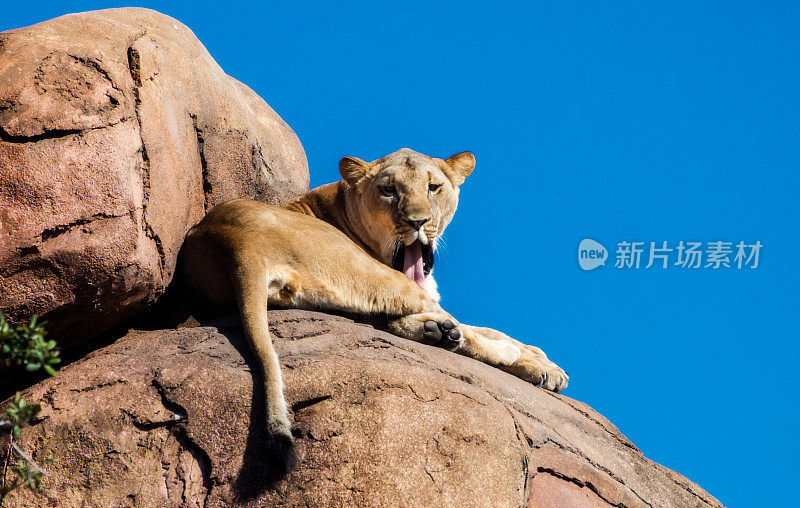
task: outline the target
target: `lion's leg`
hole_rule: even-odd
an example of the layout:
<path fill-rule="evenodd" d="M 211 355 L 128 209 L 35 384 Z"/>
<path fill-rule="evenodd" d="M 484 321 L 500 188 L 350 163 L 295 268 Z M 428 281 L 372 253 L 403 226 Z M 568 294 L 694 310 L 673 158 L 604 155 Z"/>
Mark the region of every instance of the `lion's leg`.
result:
<path fill-rule="evenodd" d="M 314 260 L 314 264 L 307 264 L 302 268 L 296 268 L 303 271 L 303 278 L 292 293 L 291 306 L 301 308 L 324 311 L 331 310 L 364 315 L 406 316 L 412 314 L 443 311 L 438 303 L 414 282 L 403 274 L 377 261 L 359 250 L 339 248 L 348 246 L 335 245 L 331 248 L 331 252 L 326 258 L 327 266 Z"/>
<path fill-rule="evenodd" d="M 538 347 L 524 344 L 499 331 L 490 328 L 462 325 L 462 329 L 483 337 L 486 342 L 497 344 L 496 348 L 501 348 L 508 344 L 515 345 L 520 351 L 520 356 L 513 362 L 495 365 L 499 368 L 514 375 L 552 391 L 558 392 L 567 387 L 569 377 L 565 371 L 547 358 L 546 354 Z"/>
<path fill-rule="evenodd" d="M 345 257 L 335 258 L 342 272 L 356 274 L 355 278 L 333 278 L 329 273 L 309 272 L 303 281 L 293 285 L 291 289 L 280 293 L 290 298 L 271 302 L 279 305 L 325 311 L 332 310 L 365 316 L 382 317 L 375 324 L 401 337 L 454 350 L 462 346 L 463 340 L 458 323 L 451 315 L 443 310 L 436 300 L 405 275 L 385 265 L 362 253 L 350 253 Z"/>
<path fill-rule="evenodd" d="M 404 275 L 390 268 L 379 265 L 379 272 L 386 268 L 385 277 L 377 278 L 363 277 L 356 286 L 345 291 L 332 292 L 325 295 L 313 297 L 313 307 L 322 310 L 332 309 L 357 314 L 388 316 L 388 320 L 378 320 L 375 325 L 401 337 L 451 350 L 457 350 L 463 345 L 464 339 L 458 322 L 424 291 Z"/>
<path fill-rule="evenodd" d="M 479 329 L 461 325 L 418 285 L 403 274 L 359 252 L 338 260 L 340 265 L 350 273 L 359 273 L 362 277 L 344 282 L 336 282 L 335 291 L 330 279 L 323 279 L 325 274 L 316 274 L 320 281 L 306 282 L 304 287 L 297 287 L 291 305 L 322 310 L 336 310 L 359 314 L 384 314 L 393 317 L 388 320 L 387 330 L 399 336 L 412 340 L 442 347 L 506 370 L 525 379 L 555 390 L 562 389 L 566 384 L 558 375 L 559 368 L 547 360 L 541 351 L 513 340 L 503 335 L 504 340 L 496 340 L 496 336 L 482 334 Z"/>
<path fill-rule="evenodd" d="M 263 383 L 266 399 L 266 422 L 271 441 L 271 446 L 281 460 L 280 472 L 285 473 L 292 469 L 296 459 L 287 406 L 283 392 L 283 384 L 280 364 L 269 333 L 267 306 L 269 300 L 274 298 L 275 293 L 290 284 L 292 276 L 274 271 L 265 273 L 263 259 L 248 252 L 239 252 L 236 261 L 236 272 L 233 281 L 243 327 L 250 346 L 258 361 L 263 378 Z"/>

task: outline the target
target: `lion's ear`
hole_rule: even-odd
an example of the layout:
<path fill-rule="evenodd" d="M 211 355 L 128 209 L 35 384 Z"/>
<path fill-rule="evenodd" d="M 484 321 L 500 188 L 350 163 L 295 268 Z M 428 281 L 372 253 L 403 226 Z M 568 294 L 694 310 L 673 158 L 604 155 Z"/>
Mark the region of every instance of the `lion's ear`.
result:
<path fill-rule="evenodd" d="M 468 151 L 458 153 L 446 159 L 445 162 L 449 168 L 448 175 L 452 183 L 456 186 L 461 185 L 467 177 L 471 174 L 474 169 L 476 162 L 474 155 Z"/>
<path fill-rule="evenodd" d="M 340 160 L 339 165 L 340 174 L 343 178 L 350 186 L 355 188 L 358 181 L 366 175 L 370 167 L 369 163 L 356 157 L 346 156 Z"/>

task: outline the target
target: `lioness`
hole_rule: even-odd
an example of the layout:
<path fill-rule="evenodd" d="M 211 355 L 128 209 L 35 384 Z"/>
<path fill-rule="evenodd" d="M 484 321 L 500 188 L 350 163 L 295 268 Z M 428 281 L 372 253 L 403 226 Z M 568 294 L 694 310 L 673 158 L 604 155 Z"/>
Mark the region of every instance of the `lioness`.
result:
<path fill-rule="evenodd" d="M 269 336 L 267 310 L 271 306 L 337 311 L 382 318 L 382 327 L 400 337 L 437 345 L 487 363 L 550 390 L 559 391 L 567 386 L 569 376 L 537 347 L 526 345 L 492 329 L 463 325 L 442 309 L 432 271 L 437 241 L 457 210 L 459 187 L 472 172 L 476 163 L 472 152 L 463 152 L 442 160 L 406 148 L 369 163 L 355 157 L 345 157 L 338 163 L 343 180 L 319 187 L 281 207 L 240 199 L 218 205 L 187 233 L 179 270 L 194 302 L 207 315 L 224 313 L 238 305 L 244 329 L 262 368 L 267 408 L 267 426 L 274 442 L 293 456 L 291 428 L 283 393 L 280 365 Z"/>

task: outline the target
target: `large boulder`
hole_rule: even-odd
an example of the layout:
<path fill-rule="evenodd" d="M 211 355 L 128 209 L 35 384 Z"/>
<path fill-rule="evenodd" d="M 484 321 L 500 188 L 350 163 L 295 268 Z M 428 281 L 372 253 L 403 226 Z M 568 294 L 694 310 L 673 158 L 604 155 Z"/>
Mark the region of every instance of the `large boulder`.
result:
<path fill-rule="evenodd" d="M 270 311 L 273 338 L 280 356 L 297 439 L 299 464 L 286 479 L 273 478 L 264 444 L 264 407 L 258 374 L 235 319 L 227 325 L 148 332 L 135 331 L 24 392 L 26 397 L 43 403 L 42 422 L 22 431 L 21 446 L 38 461 L 51 453 L 60 461 L 48 466 L 47 487 L 60 506 L 226 506 L 236 502 L 256 506 L 540 506 L 544 507 L 599 506 L 717 507 L 721 503 L 688 479 L 644 457 L 610 422 L 583 403 L 541 389 L 484 364 L 450 352 L 412 342 L 339 317 L 304 311 Z M 12 501 L 26 506 L 37 501 L 27 492 L 18 492 Z"/>
<path fill-rule="evenodd" d="M 295 134 L 263 100 L 245 85 L 226 75 L 188 28 L 172 18 L 147 9 L 123 8 L 68 15 L 28 27 L 0 33 L 0 290 L 0 310 L 16 322 L 36 312 L 48 319 L 50 332 L 66 348 L 117 324 L 153 303 L 171 282 L 179 248 L 187 230 L 214 204 L 243 196 L 278 204 L 305 191 L 309 182 L 305 153 Z"/>

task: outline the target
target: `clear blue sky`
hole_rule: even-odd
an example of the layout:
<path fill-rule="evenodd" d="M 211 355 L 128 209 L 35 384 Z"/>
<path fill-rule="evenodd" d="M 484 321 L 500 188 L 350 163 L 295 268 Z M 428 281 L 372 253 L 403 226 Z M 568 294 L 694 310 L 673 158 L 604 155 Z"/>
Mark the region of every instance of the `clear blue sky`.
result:
<path fill-rule="evenodd" d="M 466 149 L 477 154 L 478 168 L 463 186 L 461 208 L 446 235 L 447 249 L 440 253 L 436 271 L 445 306 L 462 321 L 495 327 L 542 348 L 572 374 L 567 395 L 586 402 L 608 417 L 651 458 L 688 476 L 730 506 L 780 506 L 797 496 L 787 479 L 799 476 L 797 319 L 800 308 L 800 226 L 798 196 L 800 189 L 800 6 L 787 2 L 519 2 L 493 6 L 491 2 L 379 2 L 347 3 L 264 2 L 254 6 L 228 0 L 220 4 L 199 2 L 133 2 L 172 15 L 192 28 L 223 68 L 265 98 L 297 132 L 308 154 L 313 186 L 338 179 L 337 161 L 344 154 L 373 159 L 404 146 L 442 157 Z M 764 245 L 757 270 L 617 270 L 611 264 L 587 273 L 577 268 L 577 243 L 584 237 L 594 238 L 613 251 L 618 241 L 760 241 Z M 0 29 L 23 26 L 68 12 L 122 5 L 116 2 L 13 2 L 3 7 Z"/>

